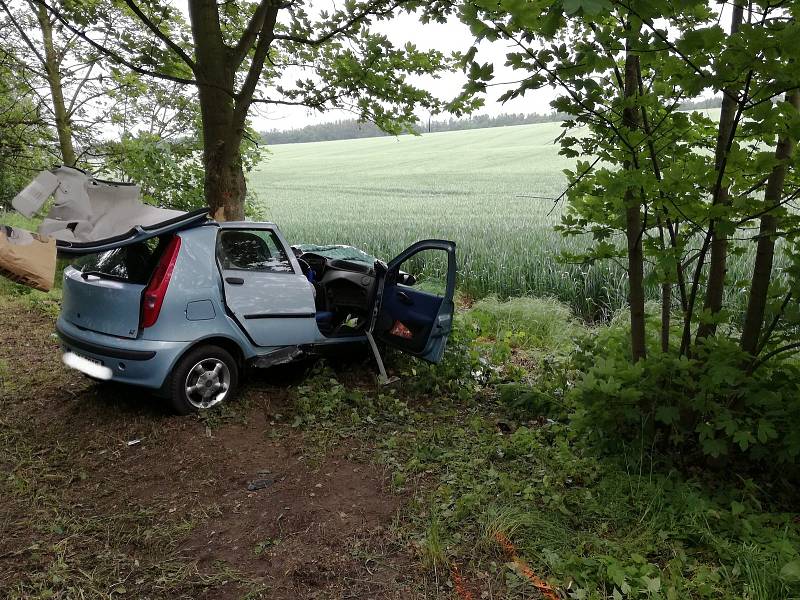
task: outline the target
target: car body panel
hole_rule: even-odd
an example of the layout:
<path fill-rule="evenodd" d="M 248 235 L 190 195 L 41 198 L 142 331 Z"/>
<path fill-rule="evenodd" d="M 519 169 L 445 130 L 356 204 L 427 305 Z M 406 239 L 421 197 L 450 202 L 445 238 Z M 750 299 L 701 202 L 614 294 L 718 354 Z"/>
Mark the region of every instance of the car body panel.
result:
<path fill-rule="evenodd" d="M 455 242 L 443 240 L 422 240 L 412 245 L 389 263 L 379 282 L 379 290 L 371 326 L 375 337 L 390 345 L 429 362 L 439 362 L 443 356 L 448 336 L 452 329 L 456 275 Z M 401 265 L 416 254 L 428 250 L 445 252 L 447 256 L 447 267 L 445 293 L 441 296 L 399 283 L 399 274 Z M 405 334 L 413 336 L 408 339 Z"/>
<path fill-rule="evenodd" d="M 63 272 L 63 299 L 61 317 L 86 330 L 133 339 L 137 337 L 142 293 L 146 286 L 85 274 L 69 265 Z"/>
<path fill-rule="evenodd" d="M 277 227 L 271 223 L 197 221 L 187 228 L 184 223 L 173 223 L 168 231 L 182 238 L 180 249 L 156 322 L 150 327 L 139 329 L 141 299 L 145 286 L 119 282 L 112 279 L 85 277 L 73 267 L 65 268 L 64 305 L 56 325 L 64 349 L 111 368 L 112 380 L 161 390 L 180 357 L 198 345 L 206 342 L 236 347 L 242 361 L 262 366 L 281 363 L 324 347 L 366 342 L 366 335 L 353 335 L 345 338 L 325 337 L 317 326 L 313 286 L 303 274 L 295 255 Z M 440 359 L 452 317 L 455 276 L 454 243 L 435 240 L 416 244 L 390 263 L 387 273 L 395 276 L 401 262 L 418 251 L 434 248 L 450 253 L 447 291 L 443 297 L 400 286 L 395 280 L 383 281 L 383 304 L 374 315 L 395 316 L 426 328 L 424 343 L 410 353 L 427 360 Z M 222 231 L 259 230 L 273 233 L 291 266 L 291 271 L 272 273 L 223 268 L 217 256 L 217 239 Z M 94 248 L 87 244 L 72 254 L 101 252 L 110 248 L 106 241 Z M 399 291 L 412 296 L 414 307 L 398 304 Z M 134 243 L 147 237 L 130 236 L 115 243 L 122 245 Z M 243 284 L 232 284 L 224 280 L 231 277 L 244 280 Z M 379 335 L 389 343 L 398 346 L 385 331 Z M 165 231 L 155 225 L 152 230 Z"/>
<path fill-rule="evenodd" d="M 78 327 L 60 316 L 56 324 L 56 330 L 61 340 L 63 349 L 98 363 L 111 369 L 113 381 L 132 384 L 156 390 L 161 388 L 178 359 L 192 344 L 188 342 L 160 341 L 137 339 L 131 340 L 94 332 Z M 124 355 L 130 351 L 133 355 Z"/>
<path fill-rule="evenodd" d="M 208 221 L 208 208 L 201 208 L 162 222 L 147 226 L 138 225 L 123 234 L 116 236 L 89 242 L 82 242 L 59 240 L 56 243 L 58 254 L 63 257 L 78 256 L 85 254 L 102 252 L 181 230 L 191 228 Z"/>
<path fill-rule="evenodd" d="M 222 225 L 217 236 L 217 262 L 222 278 L 226 305 L 253 343 L 260 347 L 298 345 L 323 341 L 316 323 L 316 312 L 313 286 L 302 272 L 293 254 L 273 224 L 237 223 Z M 218 258 L 226 236 L 238 235 L 247 236 L 251 241 L 264 244 L 263 251 L 269 251 L 259 234 L 270 239 L 276 238 L 283 254 L 277 268 L 286 268 L 281 272 L 257 271 L 224 264 Z"/>

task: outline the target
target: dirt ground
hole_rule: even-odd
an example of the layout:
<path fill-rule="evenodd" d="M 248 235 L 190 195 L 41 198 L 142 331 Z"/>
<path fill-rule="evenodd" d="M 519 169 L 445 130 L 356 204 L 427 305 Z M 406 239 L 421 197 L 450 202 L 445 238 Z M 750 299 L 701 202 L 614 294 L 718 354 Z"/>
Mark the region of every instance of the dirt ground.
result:
<path fill-rule="evenodd" d="M 369 461 L 370 448 L 356 438 L 323 451 L 306 445 L 304 435 L 279 417 L 290 410 L 287 389 L 300 374 L 289 373 L 287 381 L 263 376 L 249 382 L 236 416 L 219 422 L 169 415 L 163 402 L 134 389 L 94 383 L 61 365 L 53 318 L 20 302 L 2 301 L 0 323 L 5 338 L 0 348 L 3 410 L 0 414 L 0 492 L 0 597 L 33 597 L 242 598 L 421 598 L 419 563 L 392 530 L 405 499 L 390 492 L 384 472 Z"/>

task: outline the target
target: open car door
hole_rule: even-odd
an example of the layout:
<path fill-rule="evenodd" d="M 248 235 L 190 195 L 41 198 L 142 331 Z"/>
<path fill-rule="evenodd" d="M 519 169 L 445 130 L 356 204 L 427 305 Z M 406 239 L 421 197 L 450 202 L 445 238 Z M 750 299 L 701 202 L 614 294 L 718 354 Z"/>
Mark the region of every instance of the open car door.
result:
<path fill-rule="evenodd" d="M 390 262 L 386 268 L 380 270 L 370 330 L 373 336 L 387 344 L 427 361 L 435 363 L 440 361 L 443 355 L 447 339 L 452 329 L 456 272 L 455 242 L 442 240 L 422 240 L 412 245 Z M 401 266 L 414 263 L 413 259 L 424 252 L 428 255 L 435 252 L 441 260 L 435 261 L 445 268 L 445 279 L 443 289 L 434 290 L 426 287 L 414 287 L 414 278 L 401 273 Z"/>

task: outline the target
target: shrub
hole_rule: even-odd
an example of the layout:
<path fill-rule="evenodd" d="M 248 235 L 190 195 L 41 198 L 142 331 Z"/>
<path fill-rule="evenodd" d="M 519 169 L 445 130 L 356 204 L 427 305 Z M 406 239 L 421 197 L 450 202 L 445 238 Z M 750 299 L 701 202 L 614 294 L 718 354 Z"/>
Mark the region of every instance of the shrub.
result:
<path fill-rule="evenodd" d="M 763 464 L 792 464 L 800 453 L 800 365 L 794 360 L 772 360 L 749 374 L 742 367 L 746 358 L 734 341 L 721 337 L 708 339 L 693 359 L 664 354 L 652 348 L 646 360 L 631 364 L 628 347 L 627 330 L 623 325 L 606 328 L 593 337 L 585 339 L 574 357 L 575 367 L 584 373 L 567 396 L 575 407 L 573 418 L 576 426 L 588 436 L 606 445 L 617 446 L 644 435 L 645 443 L 678 450 L 684 456 L 697 452 L 715 459 L 744 459 Z"/>
<path fill-rule="evenodd" d="M 554 352 L 569 346 L 574 336 L 583 331 L 582 327 L 576 322 L 569 307 L 555 299 L 523 297 L 500 301 L 492 295 L 476 303 L 465 316 L 466 324 L 476 330 L 479 335 L 501 340 L 508 333 L 514 334 L 514 340 L 520 347 Z"/>

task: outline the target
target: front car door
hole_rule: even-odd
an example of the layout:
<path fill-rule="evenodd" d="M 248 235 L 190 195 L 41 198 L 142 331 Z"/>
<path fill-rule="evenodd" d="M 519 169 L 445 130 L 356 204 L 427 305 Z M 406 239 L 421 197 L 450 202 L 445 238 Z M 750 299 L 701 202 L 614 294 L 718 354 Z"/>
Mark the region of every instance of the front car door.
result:
<path fill-rule="evenodd" d="M 226 304 L 255 345 L 266 347 L 309 344 L 316 341 L 320 334 L 316 324 L 313 286 L 302 272 L 294 256 L 274 229 L 266 227 L 223 227 L 218 232 L 217 245 L 217 257 L 223 280 Z"/>
<path fill-rule="evenodd" d="M 442 240 L 423 240 L 414 244 L 389 263 L 379 279 L 371 327 L 373 336 L 389 345 L 430 362 L 439 362 L 443 355 L 447 339 L 452 328 L 456 271 L 455 242 Z M 435 271 L 441 283 L 437 285 L 429 285 L 427 278 L 417 282 L 403 272 L 401 268 L 412 273 L 423 264 L 420 260 L 424 253 L 426 270 Z M 430 264 L 435 263 L 435 270 Z"/>

